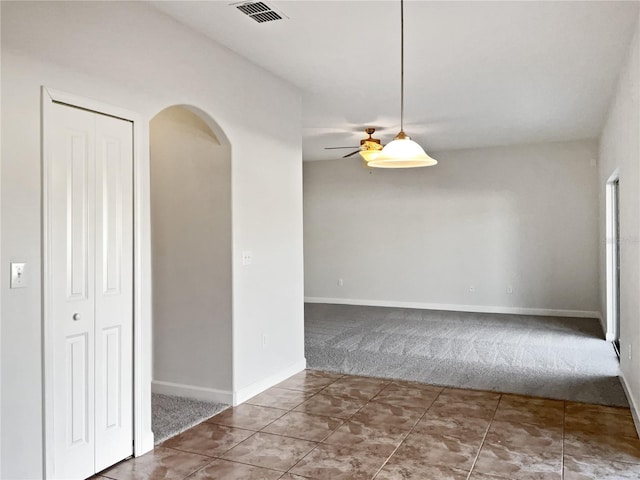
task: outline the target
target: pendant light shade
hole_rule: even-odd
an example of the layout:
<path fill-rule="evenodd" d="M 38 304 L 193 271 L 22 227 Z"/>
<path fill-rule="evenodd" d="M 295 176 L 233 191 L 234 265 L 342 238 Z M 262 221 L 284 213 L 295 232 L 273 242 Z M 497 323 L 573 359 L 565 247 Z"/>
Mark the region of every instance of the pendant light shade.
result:
<path fill-rule="evenodd" d="M 419 144 L 413 141 L 402 131 L 388 144 L 374 157 L 368 161 L 368 166 L 378 168 L 409 168 L 422 167 L 436 165 L 438 162 L 427 154 Z"/>
<path fill-rule="evenodd" d="M 367 166 L 377 168 L 410 168 L 431 166 L 439 163 L 424 152 L 422 147 L 407 136 L 403 129 L 404 121 L 404 0 L 400 0 L 401 14 L 401 86 L 400 131 L 393 141 L 388 144 L 380 151 L 373 154 L 369 154 L 365 151 L 360 153 L 367 162 Z"/>

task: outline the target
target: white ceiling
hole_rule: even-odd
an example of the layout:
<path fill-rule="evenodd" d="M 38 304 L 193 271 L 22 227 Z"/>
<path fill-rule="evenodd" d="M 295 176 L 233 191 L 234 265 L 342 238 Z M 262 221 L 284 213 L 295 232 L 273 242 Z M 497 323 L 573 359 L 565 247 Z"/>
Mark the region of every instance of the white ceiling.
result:
<path fill-rule="evenodd" d="M 639 2 L 596 1 L 578 2 L 486 2 L 406 1 L 405 6 L 405 131 L 428 151 L 597 137 L 600 133 L 608 105 L 638 17 Z M 240 13 L 229 1 L 197 2 L 187 1 L 151 2 L 157 8 L 299 87 L 303 92 L 303 151 L 305 160 L 335 159 L 349 150 L 323 150 L 328 146 L 357 145 L 365 126 L 377 126 L 383 143 L 389 142 L 399 129 L 400 30 L 399 1 L 297 1 L 270 1 L 266 2 L 288 16 L 289 20 L 260 24 Z"/>

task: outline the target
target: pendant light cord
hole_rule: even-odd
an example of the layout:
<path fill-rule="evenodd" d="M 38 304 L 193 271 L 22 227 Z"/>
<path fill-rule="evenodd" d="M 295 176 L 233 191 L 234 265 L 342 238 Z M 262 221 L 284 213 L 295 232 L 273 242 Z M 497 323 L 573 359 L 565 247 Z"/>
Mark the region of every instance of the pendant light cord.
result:
<path fill-rule="evenodd" d="M 401 0 L 401 132 L 404 131 L 403 127 L 404 105 L 404 9 L 403 0 Z"/>

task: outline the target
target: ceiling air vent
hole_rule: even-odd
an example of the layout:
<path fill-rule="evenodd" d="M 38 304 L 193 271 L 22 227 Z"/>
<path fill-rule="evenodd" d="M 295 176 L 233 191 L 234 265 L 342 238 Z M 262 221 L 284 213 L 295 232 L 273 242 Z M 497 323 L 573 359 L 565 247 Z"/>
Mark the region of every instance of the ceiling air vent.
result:
<path fill-rule="evenodd" d="M 264 2 L 246 2 L 231 4 L 243 13 L 259 23 L 281 20 L 287 17 L 281 13 L 276 11 Z"/>

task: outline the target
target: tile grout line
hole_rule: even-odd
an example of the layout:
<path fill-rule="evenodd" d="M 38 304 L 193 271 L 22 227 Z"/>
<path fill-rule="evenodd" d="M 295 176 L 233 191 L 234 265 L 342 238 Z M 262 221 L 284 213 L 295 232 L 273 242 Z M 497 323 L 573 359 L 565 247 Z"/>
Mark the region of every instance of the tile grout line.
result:
<path fill-rule="evenodd" d="M 256 433 L 260 432 L 265 433 L 282 436 L 289 438 L 298 438 L 296 437 L 291 437 L 284 435 L 275 434 L 267 432 L 264 432 L 264 429 L 279 420 L 286 415 L 295 411 L 295 409 L 307 401 L 321 393 L 328 387 L 344 376 L 344 375 L 337 378 L 322 387 L 316 392 L 311 395 L 302 402 L 287 410 L 276 407 L 269 407 L 262 405 L 256 405 L 248 403 L 250 399 L 240 405 L 250 404 L 249 405 L 257 406 L 265 408 L 272 408 L 276 409 L 285 410 L 286 413 L 274 420 L 269 423 L 260 429 L 256 431 Z M 281 387 L 276 386 L 270 388 L 280 388 L 291 391 L 299 392 L 303 394 L 307 392 L 303 389 L 296 389 Z M 304 371 L 306 372 L 306 368 Z"/>
<path fill-rule="evenodd" d="M 276 469 L 272 467 L 267 467 L 259 465 L 257 465 L 234 459 L 234 460 L 229 459 L 221 457 L 216 457 L 215 460 L 219 460 L 228 462 L 247 466 L 259 469 L 262 469 L 280 473 L 281 476 L 285 474 L 286 473 L 285 471 Z"/>
<path fill-rule="evenodd" d="M 322 441 L 321 442 L 317 442 L 315 446 L 308 452 L 298 460 L 290 467 L 284 472 L 282 476 L 287 475 L 285 474 L 290 473 L 293 468 L 300 462 L 314 451 L 318 446 L 322 444 Z M 326 388 L 333 384 L 340 379 L 345 377 L 343 376 L 336 379 L 332 382 L 326 385 L 316 393 L 297 406 L 290 410 L 288 413 L 294 412 L 294 409 L 305 403 L 309 400 L 317 395 L 321 394 Z M 344 424 L 351 416 L 355 415 L 355 413 L 346 419 L 342 419 Z M 332 432 L 323 439 L 325 440 Z M 305 412 L 299 412 L 302 413 L 307 413 Z M 291 436 L 287 438 L 292 438 Z"/>
<path fill-rule="evenodd" d="M 478 460 L 482 449 L 484 445 L 490 429 L 495 419 L 496 414 L 501 402 L 503 398 L 503 394 L 500 394 L 498 401 L 495 408 L 492 416 L 488 424 L 477 453 L 472 464 L 470 469 L 467 475 L 467 480 L 469 480 Z"/>
<path fill-rule="evenodd" d="M 213 455 L 198 453 L 193 451 L 185 450 L 178 448 L 159 445 L 158 447 L 173 450 L 179 452 L 193 455 L 197 455 L 207 457 L 213 459 L 221 457 L 218 455 Z M 250 436 L 235 444 L 222 452 L 220 455 L 224 454 L 241 443 L 255 435 L 256 431 L 251 431 L 252 433 Z"/>
<path fill-rule="evenodd" d="M 332 382 L 326 385 L 321 388 L 316 392 L 307 398 L 301 403 L 286 411 L 286 413 L 280 417 L 272 421 L 260 429 L 255 433 L 264 433 L 269 435 L 273 435 L 305 441 L 316 443 L 322 443 L 332 432 L 319 441 L 303 439 L 298 437 L 294 437 L 287 435 L 269 432 L 265 432 L 264 429 L 271 425 L 285 416 L 290 413 L 300 413 L 313 416 L 326 417 L 321 415 L 315 415 L 309 414 L 305 412 L 298 412 L 294 410 L 304 403 L 317 395 L 323 393 L 321 392 L 340 378 L 337 378 Z M 292 391 L 304 392 L 304 390 L 300 390 L 288 389 Z M 338 418 L 336 417 L 325 416 L 328 418 Z M 345 419 L 340 419 L 344 424 Z M 276 407 L 264 407 L 267 408 L 278 408 Z M 285 473 L 288 473 L 288 469 Z"/>
<path fill-rule="evenodd" d="M 183 476 L 183 480 L 187 480 L 190 476 L 191 477 L 200 471 L 206 468 L 212 464 L 210 463 L 212 463 L 218 459 L 218 457 L 211 457 L 207 455 L 197 454 L 198 455 L 204 456 L 208 457 L 210 461 L 206 463 L 206 464 L 199 468 L 198 468 L 189 474 L 184 477 Z M 170 447 L 163 447 L 183 453 L 195 454 L 193 452 L 189 452 L 174 448 Z"/>
<path fill-rule="evenodd" d="M 235 426 L 226 425 L 211 423 L 207 421 L 219 414 L 216 414 L 200 423 L 209 423 L 213 425 L 218 425 L 230 428 L 244 429 L 253 432 L 250 436 L 246 438 L 229 448 L 225 450 L 218 455 L 213 457 L 209 457 L 208 455 L 198 454 L 211 458 L 210 462 L 186 476 L 183 480 L 186 480 L 200 471 L 208 467 L 213 461 L 222 460 L 258 468 L 262 468 L 280 473 L 282 478 L 289 470 L 283 471 L 242 462 L 234 459 L 234 460 L 227 459 L 223 457 L 224 455 L 237 446 L 253 437 L 258 433 L 262 433 L 279 436 L 286 438 L 297 438 L 276 434 L 267 433 L 262 430 L 287 414 L 293 412 L 295 408 L 302 404 L 319 393 L 330 384 L 328 384 L 304 400 L 304 401 L 288 410 L 275 407 L 267 407 L 263 405 L 256 405 L 245 402 L 237 406 L 244 405 L 249 405 L 267 408 L 271 408 L 281 410 L 286 412 L 281 416 L 270 422 L 259 430 L 252 430 L 247 428 L 243 428 Z M 190 452 L 171 447 L 163 447 L 186 453 L 194 454 L 196 452 Z M 304 393 L 304 390 L 285 389 L 288 390 Z M 237 407 L 229 407 L 232 409 Z M 300 441 L 304 439 L 296 439 Z"/>
<path fill-rule="evenodd" d="M 245 441 L 253 437 L 258 432 L 250 429 L 226 426 L 224 425 L 212 424 L 210 425 L 222 426 L 228 428 L 236 428 L 239 430 L 244 430 L 252 432 L 248 437 L 235 444 L 227 449 L 222 451 L 220 454 L 213 456 L 208 455 L 179 449 L 174 447 L 163 447 L 161 448 L 166 448 L 180 452 L 189 454 L 193 454 L 207 457 L 211 459 L 207 464 L 202 467 L 197 469 L 182 479 L 185 480 L 207 467 L 216 460 L 224 460 L 233 462 L 234 461 L 222 458 L 222 456 Z M 208 422 L 206 420 L 197 425 L 201 425 Z M 214 417 L 210 417 L 208 420 Z M 160 448 L 162 445 L 158 445 Z M 237 463 L 242 463 L 240 462 L 234 462 Z"/>
<path fill-rule="evenodd" d="M 447 388 L 442 388 L 442 390 L 438 393 L 429 406 L 411 428 L 407 434 L 393 451 L 387 458 L 381 466 L 372 477 L 372 480 L 378 475 L 387 464 L 391 458 L 405 442 L 406 440 L 420 422 L 427 414 L 433 405 L 444 391 Z"/>
<path fill-rule="evenodd" d="M 370 399 L 365 402 L 360 408 L 355 411 L 349 416 L 347 418 L 341 419 L 344 422 L 337 428 L 339 428 L 343 425 L 369 404 L 372 400 L 390 385 L 391 381 L 390 381 Z M 324 442 L 331 434 L 335 433 L 335 429 L 321 441 L 313 448 L 302 457 L 292 466 L 284 474 L 289 473 L 292 475 L 291 471 L 294 467 L 308 456 L 314 451 L 321 445 L 332 445 L 324 443 Z M 328 384 L 325 388 L 329 386 Z"/>
<path fill-rule="evenodd" d="M 312 398 L 318 395 L 328 387 L 344 376 L 343 376 L 336 379 L 332 382 L 322 387 L 322 388 L 299 404 L 288 410 L 287 414 L 292 412 L 301 405 L 305 403 Z M 319 446 L 322 442 L 313 442 L 317 444 L 313 448 L 286 470 L 285 470 L 279 478 L 281 478 L 285 475 L 290 472 L 292 468 L 305 458 Z M 277 420 L 274 420 L 264 427 L 265 428 L 275 422 Z M 293 391 L 299 391 L 304 392 L 304 390 L 290 390 Z M 288 437 L 283 435 L 279 435 L 288 438 L 295 438 L 293 437 Z M 268 433 L 269 432 L 264 432 L 262 433 Z M 305 413 L 304 411 L 300 413 Z M 277 435 L 276 433 L 272 435 Z M 262 428 L 260 431 L 262 432 Z"/>
<path fill-rule="evenodd" d="M 264 433 L 270 435 L 280 436 L 281 437 L 312 442 L 312 441 L 307 440 L 274 433 L 264 432 L 265 428 L 274 423 L 289 413 L 294 412 L 296 408 L 317 395 L 321 393 L 328 387 L 344 376 L 344 375 L 337 378 L 333 381 L 322 387 L 299 404 L 294 406 L 286 411 L 286 413 L 274 420 L 270 422 L 259 430 L 255 431 L 251 436 L 235 445 L 224 452 L 221 455 L 228 453 L 232 449 L 239 445 L 243 442 L 254 436 L 258 433 Z M 262 467 L 248 463 L 246 463 L 236 460 L 231 460 L 223 458 L 220 456 L 215 458 L 222 460 L 240 464 L 259 468 L 263 468 L 280 473 L 281 475 L 279 479 L 288 473 L 289 473 L 292 468 L 321 444 L 323 440 L 327 438 L 332 432 L 319 442 L 314 442 L 316 445 L 306 454 L 297 461 L 291 467 L 284 471 L 273 469 L 266 467 Z M 303 389 L 295 389 L 279 387 L 290 391 L 294 391 L 303 393 L 307 392 Z M 206 466 L 193 472 L 190 476 L 207 467 Z M 272 408 L 277 409 L 277 407 L 267 407 L 263 406 L 265 408 Z M 229 426 L 229 428 L 239 428 L 237 427 Z M 252 405 L 248 402 L 242 403 Z M 298 412 L 302 414 L 306 412 Z M 261 406 L 261 405 L 253 405 L 255 406 Z M 213 462 L 209 462 L 208 465 Z M 187 478 L 183 479 L 187 480 Z"/>

